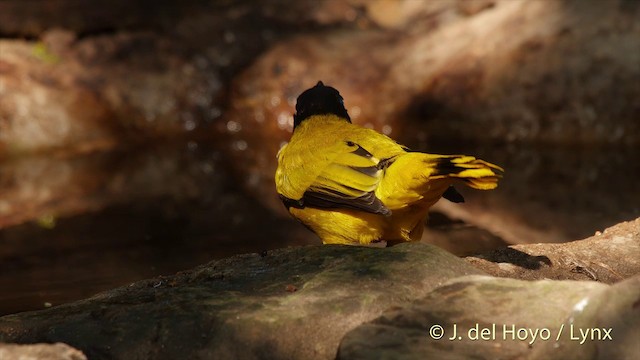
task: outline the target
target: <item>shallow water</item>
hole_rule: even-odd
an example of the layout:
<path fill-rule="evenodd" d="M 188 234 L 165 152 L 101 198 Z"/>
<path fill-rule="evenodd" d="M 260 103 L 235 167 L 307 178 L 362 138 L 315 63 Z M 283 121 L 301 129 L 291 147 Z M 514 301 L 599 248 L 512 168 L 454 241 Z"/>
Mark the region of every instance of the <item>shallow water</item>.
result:
<path fill-rule="evenodd" d="M 249 194 L 275 192 L 270 188 L 255 192 L 242 188 L 225 157 L 212 144 L 192 141 L 73 156 L 33 156 L 4 162 L 0 169 L 0 314 L 39 309 L 87 297 L 104 290 L 154 276 L 171 274 L 216 259 L 247 252 L 259 252 L 277 248 L 321 243 L 301 225 L 266 205 L 270 203 Z M 472 254 L 517 242 L 566 241 L 586 237 L 607 226 L 640 216 L 640 186 L 631 174 L 638 174 L 638 149 L 589 149 L 483 145 L 431 144 L 429 151 L 473 154 L 506 167 L 505 176 L 499 190 L 491 192 L 463 191 L 468 203 L 461 205 L 472 214 L 483 214 L 484 220 L 476 224 L 450 218 L 449 214 L 435 213 L 426 235 L 428 240 L 459 255 Z"/>
<path fill-rule="evenodd" d="M 0 221 L 0 314 L 43 308 L 47 302 L 54 305 L 86 297 L 107 289 L 157 275 L 174 273 L 212 260 L 237 254 L 311 243 L 317 241 L 303 227 L 287 218 L 275 215 L 238 188 L 219 153 L 209 145 L 190 142 L 83 155 L 69 158 L 33 156 L 4 163 L 0 169 L 0 208 L 3 212 Z"/>

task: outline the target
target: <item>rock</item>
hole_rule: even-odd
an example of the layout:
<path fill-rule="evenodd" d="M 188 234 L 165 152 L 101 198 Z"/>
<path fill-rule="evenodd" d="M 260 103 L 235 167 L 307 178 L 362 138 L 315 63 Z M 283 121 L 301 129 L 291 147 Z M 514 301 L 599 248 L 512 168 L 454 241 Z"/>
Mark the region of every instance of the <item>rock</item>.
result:
<path fill-rule="evenodd" d="M 512 246 L 465 258 L 469 263 L 491 275 L 529 280 L 547 279 L 572 280 L 591 280 L 611 284 L 640 274 L 640 217 L 632 221 L 624 222 L 607 229 L 603 232 L 586 239 L 563 244 L 529 244 Z"/>
<path fill-rule="evenodd" d="M 83 150 L 112 148 L 117 145 L 143 142 L 151 139 L 187 136 L 213 137 L 227 134 L 227 121 L 219 120 L 226 105 L 229 79 L 233 77 L 268 46 L 288 33 L 305 27 L 326 26 L 343 26 L 357 15 L 353 6 L 343 2 L 304 2 L 293 4 L 287 1 L 255 2 L 232 4 L 191 0 L 176 4 L 150 4 L 146 1 L 117 1 L 108 5 L 87 6 L 72 0 L 61 0 L 44 7 L 11 0 L 0 3 L 0 32 L 39 37 L 40 41 L 27 41 L 20 39 L 0 39 L 0 157 L 42 150 L 59 149 Z M 216 129 L 223 129 L 222 134 L 215 134 Z"/>
<path fill-rule="evenodd" d="M 590 282 L 544 280 L 532 282 L 476 276 L 469 276 L 453 280 L 431 292 L 425 297 L 404 308 L 387 311 L 381 317 L 360 326 L 345 335 L 339 349 L 338 359 L 359 359 L 382 358 L 423 359 L 427 358 L 458 359 L 474 358 L 479 359 L 517 358 L 536 359 L 632 359 L 639 353 L 640 321 L 640 276 L 635 277 L 611 286 Z M 580 333 L 588 329 L 589 333 L 585 341 Z"/>
<path fill-rule="evenodd" d="M 423 297 L 432 289 L 455 277 L 482 273 L 464 261 L 433 246 L 412 242 L 384 249 L 341 246 L 316 246 L 278 250 L 261 255 L 249 254 L 213 262 L 191 271 L 140 282 L 81 301 L 44 310 L 0 317 L 0 342 L 64 342 L 80 349 L 91 359 L 131 359 L 144 358 L 165 359 L 188 358 L 283 358 L 325 359 L 334 357 L 339 341 L 345 333 L 363 322 L 374 318 L 390 307 L 404 305 L 417 298 Z"/>
<path fill-rule="evenodd" d="M 221 88 L 219 75 L 208 68 L 208 59 L 198 67 L 192 59 L 177 53 L 171 41 L 153 34 L 144 33 L 128 34 L 73 40 L 54 29 L 55 34 L 45 35 L 46 42 L 39 43 L 16 40 L 0 40 L 2 55 L 0 62 L 0 156 L 13 155 L 40 150 L 61 149 L 80 151 L 112 148 L 116 145 L 138 143 L 147 138 L 167 137 L 190 133 L 220 115 L 212 111 L 214 100 Z"/>
<path fill-rule="evenodd" d="M 0 343 L 0 359 L 5 360 L 15 359 L 18 360 L 85 360 L 88 358 L 80 351 L 63 343 L 47 344 L 41 344 L 23 345 Z"/>
<path fill-rule="evenodd" d="M 605 3 L 596 1 L 528 2 L 496 1 L 495 5 L 432 35 L 433 39 L 448 40 L 461 45 L 459 53 L 447 53 L 456 45 L 431 46 L 431 53 L 447 57 L 445 62 L 434 61 L 431 67 L 438 67 L 426 83 L 426 88 L 416 95 L 407 115 L 423 124 L 428 135 L 441 138 L 492 138 L 499 141 L 516 142 L 531 140 L 544 143 L 573 144 L 605 143 L 612 144 L 638 144 L 638 124 L 631 121 L 637 108 L 632 99 L 638 96 L 639 88 L 633 84 L 640 74 L 640 48 L 635 40 L 640 34 L 639 21 L 640 7 L 623 1 Z M 415 48 L 416 53 L 429 40 L 426 36 Z M 406 71 L 415 78 L 420 72 Z M 630 92 L 617 95 L 622 88 Z M 602 91 L 612 92 L 602 97 Z"/>
<path fill-rule="evenodd" d="M 533 351 L 533 356 L 542 359 L 556 358 L 571 359 L 586 359 L 590 358 L 607 359 L 632 359 L 640 355 L 640 344 L 637 340 L 640 336 L 640 276 L 636 276 L 609 287 L 600 292 L 596 291 L 590 296 L 582 300 L 573 307 L 571 316 L 563 325 L 571 331 L 573 324 L 574 336 L 561 336 L 557 346 L 551 343 L 547 343 Z M 581 335 L 580 328 L 584 331 Z"/>
<path fill-rule="evenodd" d="M 215 16 L 221 13 L 226 13 L 230 19 L 238 21 L 248 14 L 256 24 L 262 20 L 274 20 L 280 25 L 304 25 L 319 26 L 338 25 L 343 26 L 357 18 L 359 8 L 363 6 L 362 0 L 355 0 L 324 2 L 298 2 L 294 3 L 284 0 L 272 0 L 268 1 L 248 0 L 240 4 L 217 1 L 186 0 L 178 2 L 155 3 L 148 0 L 113 0 L 108 3 L 80 2 L 76 0 L 57 0 L 44 6 L 38 6 L 19 0 L 5 0 L 0 3 L 0 37 L 37 37 L 53 28 L 63 28 L 85 36 L 91 36 L 114 32 L 110 29 L 129 31 L 148 31 L 152 30 L 169 33 L 183 26 L 199 29 L 202 18 L 210 18 L 226 21 Z M 270 31 L 269 26 L 256 31 Z M 209 29 L 215 28 L 218 24 L 209 24 Z M 215 37 L 216 33 L 208 36 Z"/>

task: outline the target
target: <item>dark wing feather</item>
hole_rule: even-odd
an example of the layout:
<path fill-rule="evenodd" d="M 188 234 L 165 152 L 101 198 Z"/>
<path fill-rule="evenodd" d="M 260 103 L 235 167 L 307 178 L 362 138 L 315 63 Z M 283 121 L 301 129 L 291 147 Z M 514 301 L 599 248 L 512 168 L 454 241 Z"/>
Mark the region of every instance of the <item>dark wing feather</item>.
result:
<path fill-rule="evenodd" d="M 373 192 L 370 192 L 362 196 L 354 198 L 345 197 L 339 193 L 333 194 L 309 191 L 303 195 L 302 201 L 305 206 L 320 208 L 345 208 L 364 211 L 367 212 L 386 216 L 391 215 L 391 211 L 377 198 Z"/>

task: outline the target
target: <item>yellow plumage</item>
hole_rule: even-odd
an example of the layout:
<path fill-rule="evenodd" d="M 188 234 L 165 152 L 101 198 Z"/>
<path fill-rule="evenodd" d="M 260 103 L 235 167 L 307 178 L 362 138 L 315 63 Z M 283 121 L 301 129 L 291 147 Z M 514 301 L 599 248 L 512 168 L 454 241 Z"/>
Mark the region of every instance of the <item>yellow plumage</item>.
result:
<path fill-rule="evenodd" d="M 379 241 L 395 242 L 420 240 L 428 210 L 454 182 L 461 182 L 475 189 L 488 190 L 496 187 L 502 168 L 470 156 L 460 155 L 435 155 L 409 151 L 388 137 L 373 130 L 351 124 L 342 104 L 342 99 L 336 90 L 320 84 L 302 94 L 298 100 L 295 129 L 290 142 L 278 152 L 278 166 L 275 178 L 277 190 L 292 215 L 317 234 L 325 244 L 368 244 Z M 339 105 L 333 104 L 338 99 Z"/>

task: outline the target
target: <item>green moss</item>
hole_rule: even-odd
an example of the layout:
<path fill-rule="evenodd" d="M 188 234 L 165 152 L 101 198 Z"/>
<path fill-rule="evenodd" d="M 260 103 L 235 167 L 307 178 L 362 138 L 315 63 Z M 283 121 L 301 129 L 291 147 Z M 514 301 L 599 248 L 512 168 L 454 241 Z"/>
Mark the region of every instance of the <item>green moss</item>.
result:
<path fill-rule="evenodd" d="M 56 55 L 50 52 L 47 46 L 43 42 L 38 42 L 33 46 L 32 53 L 33 56 L 42 61 L 49 64 L 55 64 L 59 63 L 61 59 Z"/>
<path fill-rule="evenodd" d="M 36 221 L 37 225 L 43 228 L 48 229 L 53 229 L 56 227 L 56 223 L 57 223 L 55 215 L 51 214 L 47 214 L 40 216 Z"/>

